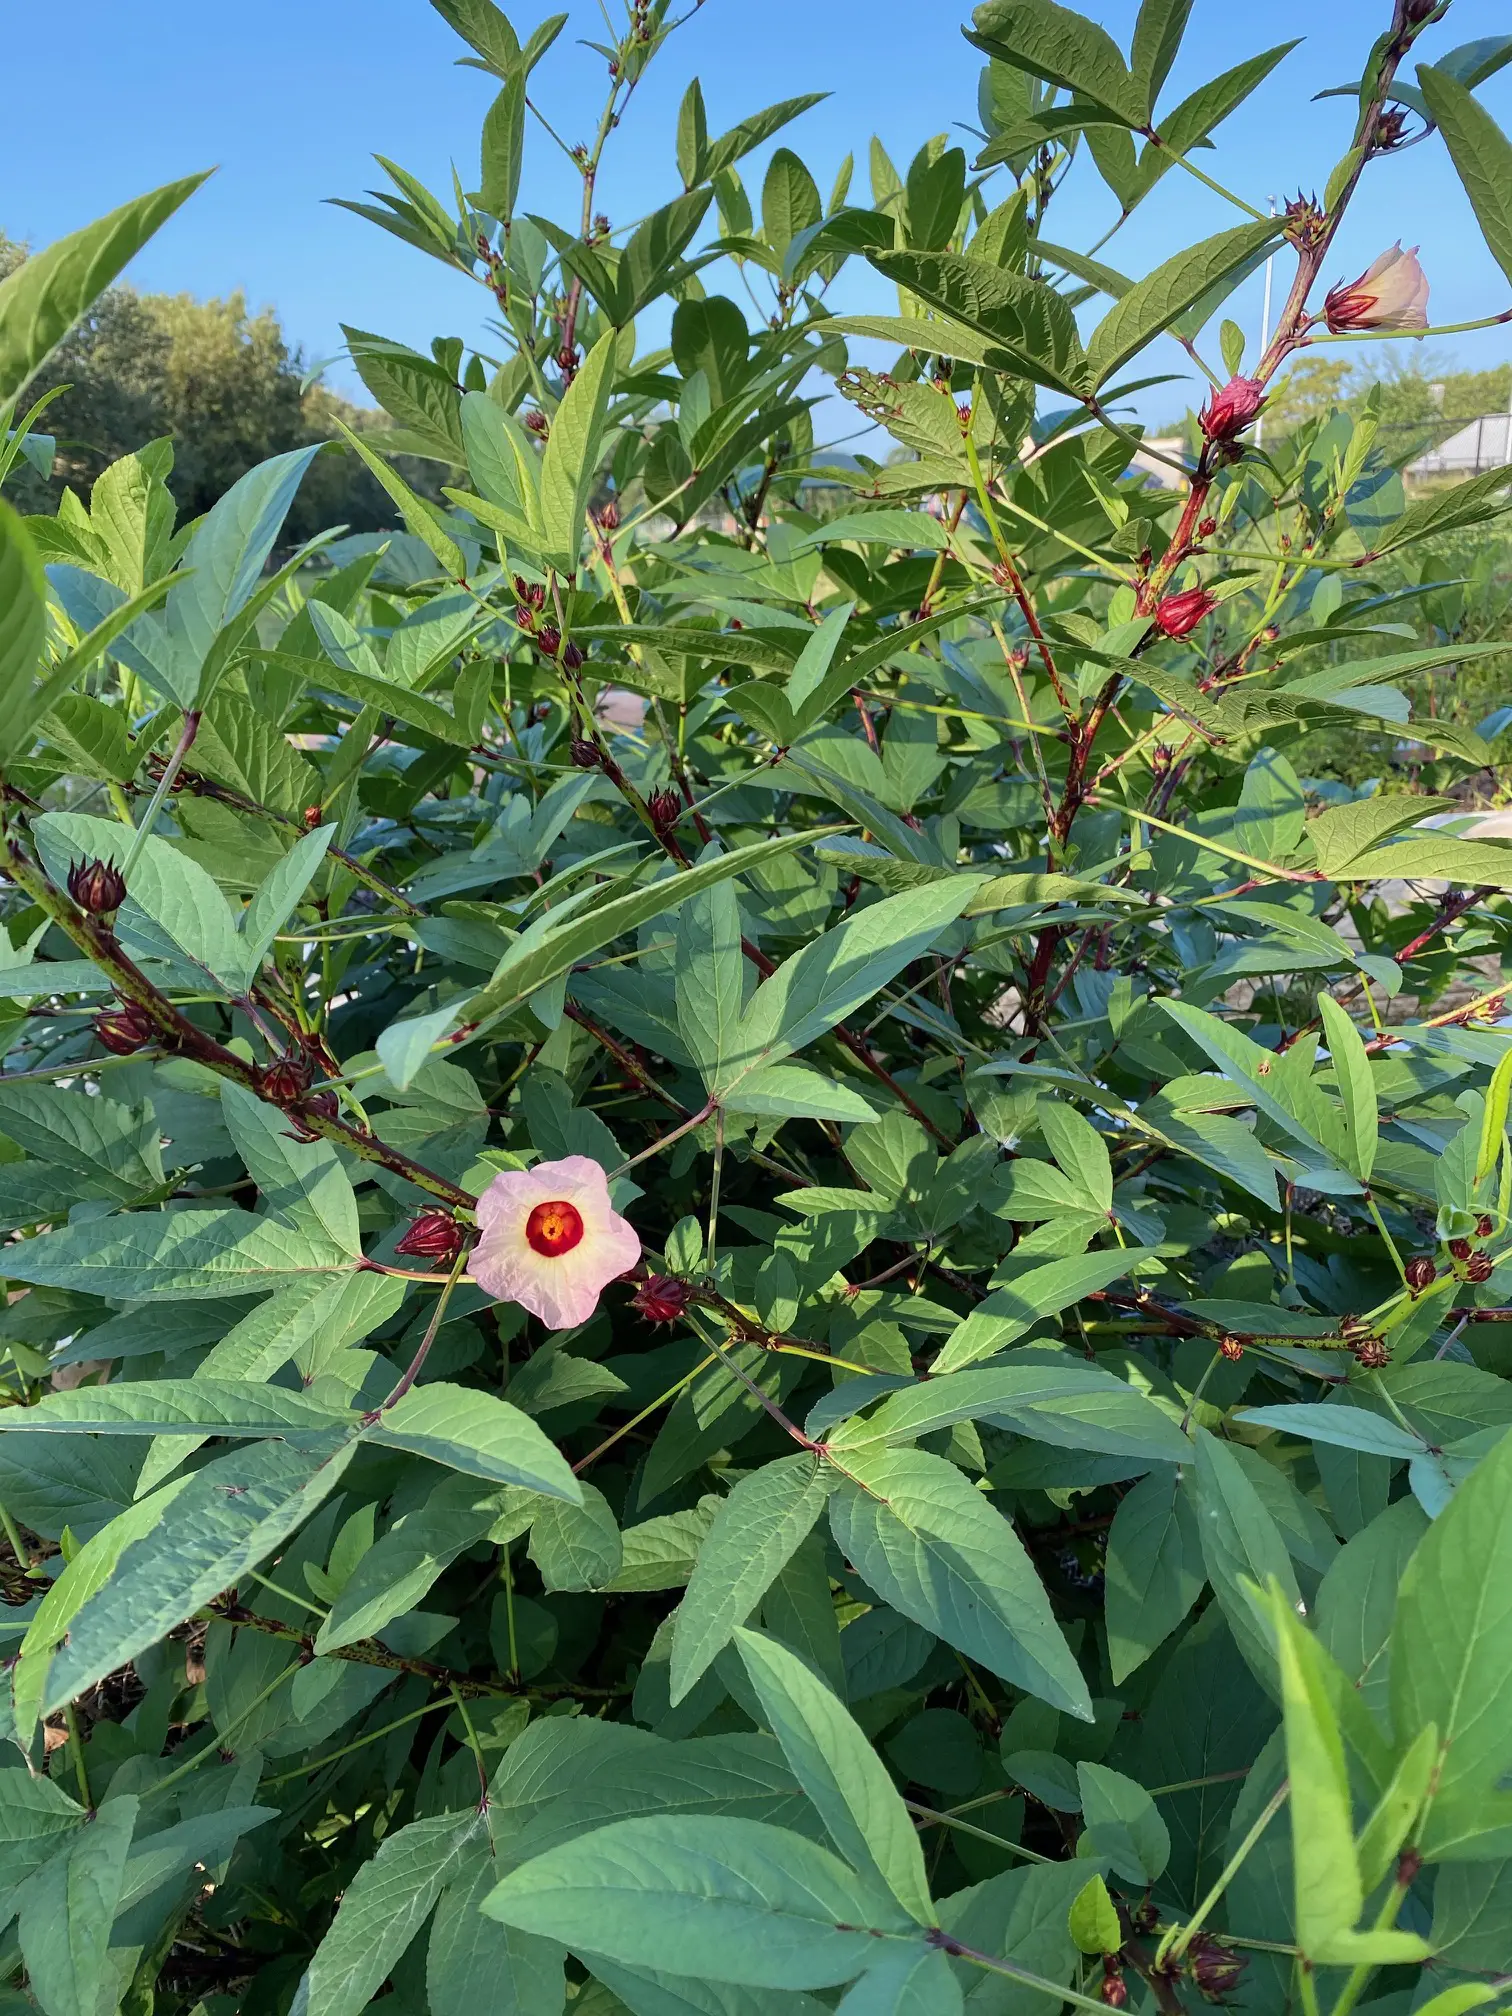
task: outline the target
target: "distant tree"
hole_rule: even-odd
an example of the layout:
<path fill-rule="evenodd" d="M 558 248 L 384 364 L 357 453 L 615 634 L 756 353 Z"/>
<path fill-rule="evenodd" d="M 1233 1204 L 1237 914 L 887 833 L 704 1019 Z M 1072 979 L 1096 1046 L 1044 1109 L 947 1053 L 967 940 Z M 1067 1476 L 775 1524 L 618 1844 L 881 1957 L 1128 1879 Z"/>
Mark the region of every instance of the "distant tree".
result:
<path fill-rule="evenodd" d="M 7 491 L 24 511 L 54 510 L 65 485 L 87 499 L 95 479 L 111 462 L 161 435 L 174 438 L 175 462 L 171 485 L 183 517 L 199 516 L 246 470 L 271 455 L 336 435 L 336 418 L 360 432 L 390 424 L 376 409 L 358 407 L 319 386 L 304 390 L 304 356 L 289 345 L 273 308 L 250 313 L 243 291 L 201 302 L 188 294 L 144 294 L 123 286 L 108 290 L 64 342 L 29 389 L 29 400 L 60 384 L 69 387 L 39 424 L 58 441 L 53 473 L 47 481 L 27 466 L 14 476 Z M 291 542 L 335 522 L 359 531 L 387 529 L 397 523 L 389 498 L 351 455 L 334 453 L 317 458 L 288 521 Z M 437 465 L 405 458 L 405 473 L 414 486 L 436 497 L 444 474 Z M 0 234 L 0 276 L 26 256 L 24 247 Z"/>

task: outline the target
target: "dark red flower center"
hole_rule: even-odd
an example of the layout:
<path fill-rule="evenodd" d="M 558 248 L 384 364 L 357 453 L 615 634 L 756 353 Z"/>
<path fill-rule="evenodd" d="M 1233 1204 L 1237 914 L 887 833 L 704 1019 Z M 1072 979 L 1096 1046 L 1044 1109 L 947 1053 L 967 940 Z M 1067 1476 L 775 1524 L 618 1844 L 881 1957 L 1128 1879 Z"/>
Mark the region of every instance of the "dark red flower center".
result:
<path fill-rule="evenodd" d="M 570 1251 L 580 1243 L 584 1234 L 583 1220 L 577 1208 L 567 1200 L 556 1200 L 539 1204 L 531 1211 L 526 1223 L 526 1239 L 534 1251 L 548 1257 L 557 1257 Z"/>

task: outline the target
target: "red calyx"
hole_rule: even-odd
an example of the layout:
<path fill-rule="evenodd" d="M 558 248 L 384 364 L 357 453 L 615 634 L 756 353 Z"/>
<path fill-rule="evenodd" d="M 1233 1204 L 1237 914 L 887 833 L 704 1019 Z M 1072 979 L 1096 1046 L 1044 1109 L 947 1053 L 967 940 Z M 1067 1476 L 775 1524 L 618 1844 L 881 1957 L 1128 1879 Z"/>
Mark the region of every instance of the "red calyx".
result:
<path fill-rule="evenodd" d="M 651 794 L 646 803 L 657 833 L 669 833 L 678 824 L 683 812 L 682 802 L 676 793 L 666 789 L 659 789 Z"/>
<path fill-rule="evenodd" d="M 67 887 L 70 895 L 80 908 L 93 915 L 111 915 L 118 909 L 126 894 L 126 885 L 120 871 L 112 864 L 100 859 L 71 864 L 67 876 Z"/>
<path fill-rule="evenodd" d="M 395 1250 L 399 1255 L 449 1263 L 454 1261 L 463 1244 L 464 1230 L 448 1212 L 437 1209 L 423 1212 L 414 1220 L 406 1234 L 397 1244 Z"/>
<path fill-rule="evenodd" d="M 547 624 L 540 628 L 535 637 L 536 648 L 545 656 L 555 657 L 561 646 L 561 633 L 555 625 Z"/>
<path fill-rule="evenodd" d="M 1456 1238 L 1448 1241 L 1448 1252 L 1453 1260 L 1460 1263 L 1466 1262 L 1470 1257 L 1472 1249 L 1468 1239 Z"/>
<path fill-rule="evenodd" d="M 96 1038 L 107 1051 L 119 1056 L 130 1055 L 154 1040 L 157 1028 L 145 1010 L 132 1003 L 120 1008 L 106 1012 L 97 1017 L 93 1026 Z"/>
<path fill-rule="evenodd" d="M 1153 619 L 1156 626 L 1168 638 L 1181 638 L 1194 630 L 1217 605 L 1217 598 L 1205 589 L 1195 588 L 1164 597 L 1155 608 Z"/>
<path fill-rule="evenodd" d="M 1265 403 L 1266 396 L 1260 381 L 1236 375 L 1225 386 L 1214 391 L 1199 416 L 1199 425 L 1206 439 L 1212 442 L 1230 442 L 1253 421 Z"/>
<path fill-rule="evenodd" d="M 1409 1287 L 1416 1293 L 1431 1285 L 1436 1278 L 1437 1270 L 1434 1261 L 1426 1256 L 1417 1256 L 1407 1262 L 1404 1271 L 1406 1281 Z"/>
<path fill-rule="evenodd" d="M 641 1284 L 632 1298 L 632 1307 L 645 1319 L 654 1323 L 670 1323 L 681 1317 L 691 1302 L 691 1291 L 686 1283 L 673 1276 L 653 1275 Z"/>
<path fill-rule="evenodd" d="M 1494 1264 L 1490 1256 L 1484 1252 L 1474 1252 L 1465 1265 L 1466 1278 L 1471 1282 L 1479 1284 L 1489 1279 L 1494 1270 Z"/>
<path fill-rule="evenodd" d="M 286 1056 L 261 1069 L 257 1075 L 257 1088 L 261 1097 L 272 1103 L 282 1105 L 299 1100 L 309 1088 L 311 1077 L 310 1066 L 297 1058 Z"/>
<path fill-rule="evenodd" d="M 569 751 L 572 763 L 580 769 L 589 770 L 600 768 L 602 764 L 602 755 L 597 745 L 586 737 L 573 737 L 569 744 Z"/>

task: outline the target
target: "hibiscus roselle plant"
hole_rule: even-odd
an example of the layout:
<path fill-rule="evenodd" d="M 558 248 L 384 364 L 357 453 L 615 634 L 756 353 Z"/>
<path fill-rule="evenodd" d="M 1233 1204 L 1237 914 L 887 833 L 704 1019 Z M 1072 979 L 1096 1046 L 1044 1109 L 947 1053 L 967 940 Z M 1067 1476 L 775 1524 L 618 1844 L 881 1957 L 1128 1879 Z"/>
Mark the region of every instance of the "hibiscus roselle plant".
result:
<path fill-rule="evenodd" d="M 565 17 L 521 38 L 490 0 L 434 0 L 493 99 L 449 195 L 398 168 L 359 213 L 482 286 L 474 332 L 419 351 L 352 328 L 350 355 L 392 427 L 344 437 L 394 501 L 392 535 L 278 543 L 313 447 L 259 465 L 197 524 L 175 523 L 171 442 L 148 443 L 47 520 L 0 509 L 4 1264 L 2 1936 L 15 2016 L 355 2016 L 371 2001 L 410 2016 L 1053 2016 L 1058 2009 L 1449 2012 L 1507 2006 L 1512 1947 L 1512 1056 L 1503 996 L 1512 852 L 1444 824 L 1488 790 L 1488 745 L 1429 706 L 1430 674 L 1507 647 L 1412 641 L 1424 543 L 1506 511 L 1508 469 L 1406 501 L 1369 406 L 1273 439 L 1262 428 L 1278 372 L 1309 346 L 1423 331 L 1434 249 L 1390 247 L 1351 280 L 1338 240 L 1355 188 L 1415 144 L 1446 145 L 1492 255 L 1512 286 L 1512 146 L 1474 94 L 1512 55 L 1512 35 L 1451 47 L 1445 0 L 1379 0 L 1346 150 L 1324 187 L 1273 216 L 1225 186 L 1209 137 L 1295 46 L 1269 49 L 1168 103 L 1189 0 L 1143 0 L 1130 49 L 1052 0 L 987 0 L 966 32 L 985 60 L 972 147 L 930 139 L 903 170 L 873 141 L 869 204 L 844 171 L 827 202 L 787 138 L 814 99 L 791 99 L 712 136 L 695 80 L 665 146 L 669 201 L 630 225 L 613 214 L 615 130 L 678 23 L 644 0 L 587 63 L 609 67 L 602 117 L 583 146 L 529 80 Z M 0 285 L 1 472 L 45 450 L 26 381 L 193 178 L 37 253 Z M 1069 173 L 1102 179 L 1121 222 L 1166 178 L 1235 221 L 1137 278 L 1053 241 Z M 1308 779 L 1307 731 L 1365 722 L 1402 741 L 1415 783 L 1359 793 Z M 1188 453 L 1148 481 L 1129 402 L 1176 354 L 1207 382 Z M 525 141 L 577 164 L 582 213 L 559 225 L 528 209 Z M 1263 354 L 1222 313 L 1231 289 L 1273 255 L 1284 305 Z M 896 289 L 896 313 L 840 314 L 838 276 L 865 267 Z"/>

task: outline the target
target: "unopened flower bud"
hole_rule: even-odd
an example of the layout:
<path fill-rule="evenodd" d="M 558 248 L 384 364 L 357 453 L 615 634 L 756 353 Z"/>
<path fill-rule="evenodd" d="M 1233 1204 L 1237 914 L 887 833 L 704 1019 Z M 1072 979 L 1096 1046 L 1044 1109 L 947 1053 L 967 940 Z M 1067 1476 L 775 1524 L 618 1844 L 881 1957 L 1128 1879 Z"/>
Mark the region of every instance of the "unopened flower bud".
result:
<path fill-rule="evenodd" d="M 630 1305 L 646 1320 L 653 1323 L 670 1323 L 682 1316 L 691 1301 L 691 1290 L 685 1282 L 674 1276 L 652 1275 L 638 1287 Z"/>
<path fill-rule="evenodd" d="M 1399 242 L 1381 254 L 1357 280 L 1333 288 L 1325 298 L 1324 313 L 1328 329 L 1333 333 L 1402 331 L 1427 328 L 1428 282 L 1416 255 L 1417 247 L 1404 252 Z"/>
<path fill-rule="evenodd" d="M 1115 1955 L 1108 1954 L 1103 1957 L 1104 1976 L 1099 1986 L 1098 1999 L 1106 2006 L 1115 2009 L 1123 2009 L 1128 2005 L 1129 1993 L 1123 1971 Z"/>
<path fill-rule="evenodd" d="M 538 409 L 531 409 L 525 414 L 524 424 L 527 430 L 544 440 L 550 433 L 549 423 L 545 415 Z"/>
<path fill-rule="evenodd" d="M 325 1120 L 334 1120 L 339 1116 L 340 1104 L 338 1095 L 334 1089 L 326 1088 L 308 1095 L 304 1102 L 305 1110 Z"/>
<path fill-rule="evenodd" d="M 1390 1350 L 1383 1337 L 1374 1334 L 1362 1340 L 1353 1347 L 1353 1355 L 1362 1369 L 1375 1370 L 1384 1369 L 1391 1361 Z"/>
<path fill-rule="evenodd" d="M 605 532 L 611 532 L 617 529 L 620 523 L 619 513 L 616 501 L 610 497 L 599 509 L 595 515 L 598 526 Z"/>
<path fill-rule="evenodd" d="M 1388 152 L 1399 148 L 1405 141 L 1407 117 L 1406 111 L 1401 106 L 1394 106 L 1382 114 L 1377 126 L 1373 145 L 1376 152 Z"/>
<path fill-rule="evenodd" d="M 308 1089 L 311 1077 L 310 1067 L 304 1062 L 292 1056 L 285 1056 L 262 1068 L 257 1074 L 257 1088 L 261 1097 L 273 1104 L 284 1104 L 298 1100 Z"/>
<path fill-rule="evenodd" d="M 121 872 L 112 864 L 100 859 L 71 864 L 67 877 L 67 887 L 70 895 L 80 908 L 93 915 L 111 915 L 118 909 L 126 894 L 126 886 Z"/>
<path fill-rule="evenodd" d="M 1211 517 L 1207 517 L 1200 522 L 1197 528 L 1197 535 L 1199 539 L 1205 540 L 1212 537 L 1217 529 L 1217 520 Z"/>
<path fill-rule="evenodd" d="M 93 1023 L 94 1034 L 103 1047 L 114 1055 L 123 1056 L 132 1054 L 153 1040 L 156 1032 L 154 1023 L 145 1010 L 134 1003 L 100 1014 Z"/>
<path fill-rule="evenodd" d="M 1199 426 L 1206 439 L 1212 442 L 1230 442 L 1253 421 L 1265 403 L 1265 394 L 1260 381 L 1236 374 L 1225 386 L 1213 391 L 1199 417 Z"/>
<path fill-rule="evenodd" d="M 1437 1270 L 1434 1261 L 1429 1257 L 1419 1255 L 1407 1262 L 1404 1271 L 1407 1284 L 1415 1293 L 1420 1292 L 1435 1281 Z"/>
<path fill-rule="evenodd" d="M 1494 1264 L 1490 1255 L 1482 1251 L 1472 1253 L 1465 1265 L 1465 1274 L 1468 1281 L 1479 1285 L 1489 1279 L 1494 1270 Z"/>
<path fill-rule="evenodd" d="M 1204 588 L 1192 588 L 1163 598 L 1156 607 L 1153 619 L 1156 626 L 1165 636 L 1175 639 L 1186 636 L 1198 626 L 1217 605 L 1216 597 Z"/>
<path fill-rule="evenodd" d="M 454 1261 L 463 1244 L 463 1229 L 448 1211 L 435 1209 L 423 1212 L 414 1220 L 403 1238 L 396 1244 L 395 1251 L 402 1256 L 441 1261 L 448 1264 Z"/>
<path fill-rule="evenodd" d="M 561 662 L 568 671 L 577 671 L 583 664 L 583 653 L 576 643 L 569 641 L 561 648 Z"/>
<path fill-rule="evenodd" d="M 1163 778 L 1170 770 L 1173 759 L 1173 752 L 1170 746 L 1163 743 L 1157 743 L 1151 751 L 1150 764 L 1153 775 L 1158 778 Z"/>
<path fill-rule="evenodd" d="M 535 611 L 526 603 L 522 603 L 516 606 L 515 615 L 515 620 L 519 628 L 529 633 L 533 631 L 535 623 Z"/>
<path fill-rule="evenodd" d="M 1462 1264 L 1469 1260 L 1472 1250 L 1469 1240 L 1464 1238 L 1453 1238 L 1448 1243 L 1448 1251 L 1452 1260 Z"/>
<path fill-rule="evenodd" d="M 658 833 L 669 833 L 679 823 L 683 810 L 682 801 L 674 791 L 659 788 L 650 795 L 647 804 L 652 821 Z"/>
<path fill-rule="evenodd" d="M 603 758 L 598 745 L 586 737 L 573 737 L 569 744 L 570 758 L 575 767 L 585 770 L 593 770 L 601 767 Z"/>
<path fill-rule="evenodd" d="M 536 634 L 535 641 L 537 649 L 546 657 L 556 657 L 561 645 L 561 634 L 554 624 L 545 624 Z"/>
<path fill-rule="evenodd" d="M 1475 1230 L 1476 1236 L 1483 1240 L 1490 1239 L 1494 1233 L 1494 1221 L 1490 1213 L 1481 1213 L 1477 1219 Z"/>
<path fill-rule="evenodd" d="M 1225 1334 L 1218 1345 L 1221 1356 L 1230 1362 L 1239 1362 L 1244 1358 L 1245 1348 L 1243 1340 L 1235 1334 Z"/>

